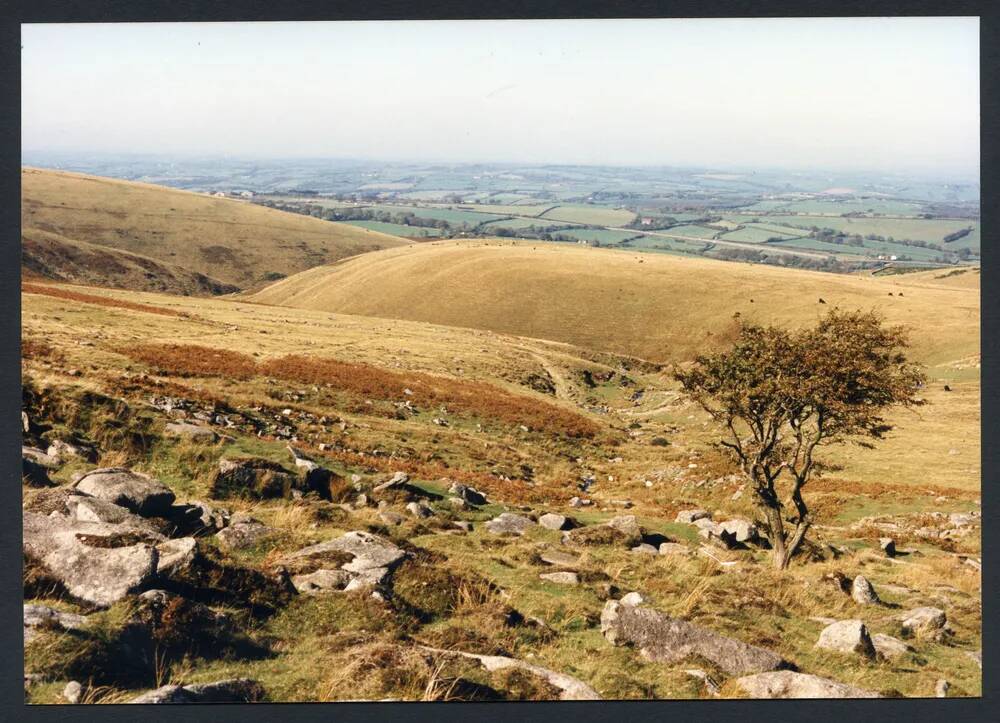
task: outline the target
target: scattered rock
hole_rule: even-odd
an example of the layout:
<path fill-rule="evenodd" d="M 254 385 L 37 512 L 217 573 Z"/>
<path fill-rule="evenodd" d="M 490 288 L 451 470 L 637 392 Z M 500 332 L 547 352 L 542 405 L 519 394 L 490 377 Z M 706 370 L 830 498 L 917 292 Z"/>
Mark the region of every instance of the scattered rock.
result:
<path fill-rule="evenodd" d="M 560 572 L 543 573 L 538 576 L 544 580 L 558 584 L 567 585 L 579 585 L 579 578 L 576 572 L 562 571 Z"/>
<path fill-rule="evenodd" d="M 811 698 L 820 699 L 843 698 L 877 698 L 881 696 L 875 692 L 813 675 L 783 670 L 772 672 L 766 672 L 739 678 L 734 681 L 736 687 L 752 698 L 769 699 L 786 699 Z"/>
<path fill-rule="evenodd" d="M 485 523 L 485 527 L 491 534 L 500 535 L 516 535 L 521 536 L 535 523 L 526 517 L 512 513 L 502 513 L 497 517 Z"/>
<path fill-rule="evenodd" d="M 79 491 L 120 506 L 145 517 L 167 515 L 175 499 L 174 493 L 165 485 L 152 477 L 121 467 L 95 469 L 86 473 L 76 480 L 74 487 Z"/>
<path fill-rule="evenodd" d="M 861 575 L 859 575 L 854 578 L 851 589 L 851 596 L 856 603 L 862 605 L 878 604 L 880 600 L 874 588 L 868 579 Z"/>
<path fill-rule="evenodd" d="M 773 652 L 724 636 L 702 627 L 647 608 L 627 605 L 612 600 L 607 602 L 601 616 L 601 632 L 613 645 L 630 644 L 639 649 L 642 656 L 652 661 L 673 664 L 693 655 L 699 656 L 713 663 L 728 675 L 737 675 L 774 670 L 787 666 L 786 662 Z"/>
<path fill-rule="evenodd" d="M 407 504 L 405 508 L 412 516 L 422 519 L 433 516 L 434 512 L 426 503 L 414 501 Z"/>
<path fill-rule="evenodd" d="M 231 549 L 245 549 L 254 546 L 276 531 L 256 519 L 242 513 L 237 513 L 231 517 L 230 525 L 216 534 L 217 539 L 224 548 Z"/>
<path fill-rule="evenodd" d="M 464 520 L 454 521 L 454 526 L 459 529 L 467 533 L 473 531 L 473 526 L 471 522 Z"/>
<path fill-rule="evenodd" d="M 935 697 L 940 698 L 945 698 L 948 696 L 948 692 L 950 688 L 950 685 L 948 681 L 943 679 L 936 680 L 935 689 Z"/>
<path fill-rule="evenodd" d="M 553 513 L 547 513 L 540 516 L 538 520 L 538 524 L 548 529 L 555 530 L 563 530 L 568 529 L 573 526 L 571 520 L 566 516 Z"/>
<path fill-rule="evenodd" d="M 456 482 L 451 485 L 448 490 L 448 494 L 457 496 L 461 498 L 470 505 L 479 506 L 487 503 L 487 499 L 485 494 L 471 487 L 461 483 Z"/>
<path fill-rule="evenodd" d="M 164 428 L 164 436 L 171 437 L 188 439 L 200 442 L 214 442 L 217 438 L 215 431 L 208 427 L 203 425 L 184 422 L 168 422 Z"/>
<path fill-rule="evenodd" d="M 758 531 L 756 525 L 748 520 L 740 519 L 731 519 L 717 524 L 720 531 L 720 537 L 722 532 L 732 535 L 732 539 L 739 543 L 752 542 L 758 539 Z"/>
<path fill-rule="evenodd" d="M 981 650 L 977 651 L 973 651 L 967 652 L 967 656 L 975 662 L 981 669 L 982 667 L 982 651 Z"/>
<path fill-rule="evenodd" d="M 657 548 L 650 544 L 646 543 L 642 543 L 631 548 L 632 552 L 647 554 L 652 555 L 659 555 Z"/>
<path fill-rule="evenodd" d="M 705 519 L 711 520 L 711 513 L 702 509 L 690 509 L 688 510 L 682 510 L 678 512 L 675 521 L 681 523 L 692 524 L 698 520 Z"/>
<path fill-rule="evenodd" d="M 826 627 L 821 633 L 816 647 L 842 653 L 859 654 L 865 657 L 874 658 L 876 653 L 871 637 L 867 628 L 861 620 L 842 620 L 834 623 Z"/>
<path fill-rule="evenodd" d="M 902 630 L 905 637 L 915 636 L 920 637 L 930 637 L 934 639 L 938 639 L 943 636 L 947 619 L 945 611 L 932 607 L 919 607 L 904 613 L 902 617 Z"/>
<path fill-rule="evenodd" d="M 658 550 L 659 555 L 682 555 L 686 556 L 690 555 L 690 551 L 687 546 L 678 543 L 668 542 L 660 543 Z"/>
<path fill-rule="evenodd" d="M 872 642 L 878 657 L 888 660 L 894 659 L 913 650 L 909 645 L 895 637 L 879 633 L 871 635 Z"/>
<path fill-rule="evenodd" d="M 387 481 L 378 485 L 373 488 L 373 492 L 381 492 L 392 489 L 404 487 L 409 483 L 409 475 L 402 471 L 398 471 Z"/>

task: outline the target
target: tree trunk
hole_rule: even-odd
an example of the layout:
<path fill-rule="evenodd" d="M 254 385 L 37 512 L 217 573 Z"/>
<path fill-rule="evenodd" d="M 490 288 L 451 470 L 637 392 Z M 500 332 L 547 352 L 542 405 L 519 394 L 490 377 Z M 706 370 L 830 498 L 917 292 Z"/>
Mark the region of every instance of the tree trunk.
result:
<path fill-rule="evenodd" d="M 756 489 L 758 503 L 766 519 L 768 527 L 767 535 L 772 548 L 772 561 L 775 569 L 783 569 L 787 567 L 790 554 L 786 547 L 784 526 L 781 514 L 781 504 L 772 488 L 762 487 Z"/>

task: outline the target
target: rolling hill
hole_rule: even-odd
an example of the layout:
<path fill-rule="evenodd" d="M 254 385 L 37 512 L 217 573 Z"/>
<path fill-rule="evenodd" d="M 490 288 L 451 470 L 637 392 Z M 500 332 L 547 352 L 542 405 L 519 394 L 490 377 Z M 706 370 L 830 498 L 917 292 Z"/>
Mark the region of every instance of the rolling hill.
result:
<path fill-rule="evenodd" d="M 263 303 L 474 328 L 565 342 L 588 348 L 629 354 L 655 361 L 682 361 L 711 348 L 732 329 L 734 312 L 745 320 L 793 326 L 814 321 L 829 307 L 879 309 L 889 321 L 911 326 L 916 357 L 932 365 L 949 364 L 979 352 L 979 285 L 971 288 L 923 274 L 912 280 L 903 275 L 883 278 L 857 277 L 761 266 L 540 243 L 478 240 L 455 242 L 435 242 L 382 251 L 309 270 L 269 286 L 247 298 Z"/>
<path fill-rule="evenodd" d="M 245 289 L 316 266 L 372 250 L 402 245 L 406 241 L 386 234 L 258 206 L 250 203 L 134 182 L 49 170 L 22 168 L 22 233 L 25 269 L 42 277 L 134 289 L 171 291 L 175 293 L 212 293 L 237 287 Z M 82 256 L 89 256 L 91 260 L 80 264 Z"/>

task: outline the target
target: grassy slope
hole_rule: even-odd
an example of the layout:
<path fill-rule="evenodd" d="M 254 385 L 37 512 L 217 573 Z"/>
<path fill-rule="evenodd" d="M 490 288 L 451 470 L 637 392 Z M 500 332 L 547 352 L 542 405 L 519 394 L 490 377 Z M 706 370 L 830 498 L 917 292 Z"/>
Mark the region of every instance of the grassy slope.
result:
<path fill-rule="evenodd" d="M 681 361 L 707 349 L 730 330 L 735 311 L 746 320 L 794 325 L 813 322 L 830 306 L 881 310 L 890 321 L 912 326 L 916 357 L 931 365 L 947 364 L 976 354 L 979 349 L 979 288 L 962 288 L 952 279 L 896 277 L 866 278 L 667 256 L 638 255 L 626 252 L 542 243 L 479 241 L 437 242 L 393 249 L 310 270 L 266 288 L 249 298 L 265 303 L 476 328 L 566 342 L 589 348 L 622 352 L 657 361 Z"/>
<path fill-rule="evenodd" d="M 228 293 L 238 290 L 236 286 L 224 283 L 203 274 L 145 256 L 91 243 L 69 239 L 61 235 L 35 229 L 25 229 L 22 234 L 22 270 L 31 277 L 93 285 L 112 283 L 116 287 L 146 291 L 160 291 L 193 295 Z"/>
<path fill-rule="evenodd" d="M 322 264 L 367 251 L 400 245 L 405 241 L 396 237 L 232 200 L 151 185 L 65 172 L 26 168 L 22 170 L 22 226 L 26 234 L 37 230 L 57 234 L 73 241 L 91 243 L 145 256 L 245 288 L 260 283 L 266 273 L 273 272 L 289 275 Z M 114 273 L 108 274 L 105 283 L 118 285 Z"/>
<path fill-rule="evenodd" d="M 731 499 L 736 485 L 699 485 L 721 473 L 704 447 L 713 433 L 663 374 L 629 371 L 646 395 L 638 407 L 627 401 L 633 390 L 613 383 L 589 391 L 578 381 L 580 368 L 614 369 L 591 361 L 585 349 L 467 329 L 253 304 L 237 299 L 211 299 L 86 289 L 89 294 L 171 308 L 189 317 L 165 316 L 30 293 L 23 294 L 23 336 L 47 341 L 66 359 L 30 358 L 26 366 L 36 383 L 131 395 L 138 411 L 153 391 L 136 373 L 148 371 L 119 352 L 138 341 L 193 343 L 268 357 L 297 352 L 486 381 L 566 407 L 597 395 L 613 409 L 608 415 L 584 412 L 607 427 L 608 439 L 600 444 L 564 442 L 485 421 L 482 431 L 453 414 L 450 428 L 433 425 L 434 408 L 408 420 L 386 418 L 313 396 L 308 385 L 222 378 L 168 377 L 164 381 L 220 396 L 240 407 L 263 404 L 306 408 L 348 423 L 344 433 L 333 423 L 321 439 L 381 451 L 387 472 L 405 460 L 386 456 L 409 449 L 411 457 L 432 453 L 464 471 L 515 465 L 518 458 L 534 466 L 537 484 L 528 490 L 549 497 L 532 503 L 532 510 L 568 511 L 565 504 L 581 471 L 593 471 L 600 481 L 590 495 L 599 509 L 572 511 L 582 522 L 597 522 L 621 511 L 607 501 L 628 498 L 643 525 L 690 545 L 695 529 L 672 523 L 677 507 L 700 506 L 729 515 L 751 515 L 749 496 Z M 436 534 L 409 521 L 388 534 L 448 557 L 425 568 L 482 576 L 507 590 L 507 602 L 523 614 L 541 616 L 556 634 L 543 640 L 527 626 L 509 628 L 488 615 L 490 603 L 468 605 L 410 631 L 413 638 L 438 646 L 475 650 L 480 637 L 521 658 L 582 678 L 607 698 L 696 697 L 704 693 L 683 671 L 702 664 L 688 659 L 671 665 L 645 662 L 635 649 L 610 647 L 600 634 L 598 583 L 606 578 L 622 592 L 640 590 L 653 607 L 778 651 L 808 672 L 876 689 L 894 688 L 906 695 L 930 695 L 937 678 L 947 678 L 958 695 L 978 695 L 982 675 L 965 653 L 980 648 L 980 577 L 946 551 L 920 543 L 922 553 L 896 566 L 878 555 L 875 538 L 839 528 L 816 529 L 814 538 L 858 548 L 858 553 L 824 563 L 796 564 L 785 576 L 771 573 L 761 552 L 724 574 L 705 558 L 648 557 L 613 548 L 588 548 L 582 569 L 605 576 L 573 588 L 554 585 L 537 578 L 550 569 L 533 561 L 539 544 L 558 548 L 559 532 L 534 528 L 525 539 L 496 540 L 480 524 L 503 508 L 493 503 L 484 511 L 463 514 L 476 525 L 471 535 Z M 919 417 L 908 413 L 893 438 L 874 451 L 835 457 L 846 468 L 816 482 L 808 495 L 822 525 L 842 525 L 868 514 L 914 510 L 964 511 L 978 495 L 978 381 L 956 381 L 950 394 L 934 383 Z M 389 639 L 400 632 L 359 597 L 300 596 L 256 632 L 279 642 L 275 658 L 174 661 L 166 672 L 168 681 L 186 683 L 249 675 L 261 681 L 274 701 L 409 696 L 415 692 L 394 682 L 374 691 L 357 687 L 382 679 L 379 666 L 357 672 L 354 661 L 365 661 L 368 642 Z M 942 606 L 958 632 L 955 644 L 915 643 L 917 652 L 895 663 L 869 663 L 813 649 L 822 625 L 808 617 L 862 618 L 873 631 L 899 635 L 893 609 L 862 607 L 816 580 L 833 569 L 869 577 L 885 600 L 909 609 L 918 605 Z M 161 440 L 137 465 L 168 483 L 182 499 L 205 499 L 210 472 L 219 457 L 257 453 L 290 464 L 283 442 L 241 437 L 235 443 L 203 446 Z M 272 550 L 289 551 L 378 521 L 372 508 L 324 519 L 310 506 L 278 500 L 259 503 L 224 500 L 224 507 L 245 510 L 282 532 L 278 538 L 238 555 L 242 563 L 256 565 Z M 546 370 L 557 380 L 558 399 L 532 392 L 512 380 Z M 59 675 L 32 688 L 32 702 L 55 702 L 67 679 Z M 374 456 L 352 465 L 318 454 L 338 471 L 373 477 Z M 28 658 L 32 670 L 45 670 L 54 655 L 36 643 Z M 443 493 L 448 482 L 417 473 L 418 484 Z M 621 428 L 631 419 L 642 420 L 641 437 L 627 436 Z M 669 447 L 650 446 L 653 434 L 670 437 Z M 284 402 L 288 392 L 308 395 L 303 403 Z M 498 495 L 492 501 L 514 505 L 527 501 Z M 914 593 L 892 592 L 890 584 L 910 586 Z M 441 515 L 450 515 L 444 502 L 435 504 Z M 69 368 L 83 370 L 82 376 L 66 377 Z M 112 691 L 125 699 L 138 690 Z M 960 450 L 961 456 L 947 454 L 949 444 Z M 422 591 L 419 575 L 410 586 Z M 61 481 L 78 468 L 61 471 Z"/>

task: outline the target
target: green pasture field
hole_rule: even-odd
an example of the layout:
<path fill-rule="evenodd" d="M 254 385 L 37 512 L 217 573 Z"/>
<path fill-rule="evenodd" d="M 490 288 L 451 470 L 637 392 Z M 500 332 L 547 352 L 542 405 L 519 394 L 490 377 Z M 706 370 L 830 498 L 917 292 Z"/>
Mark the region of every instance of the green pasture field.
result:
<path fill-rule="evenodd" d="M 662 231 L 662 233 L 674 234 L 709 239 L 713 238 L 717 234 L 721 232 L 718 230 L 696 225 L 679 225 Z"/>
<path fill-rule="evenodd" d="M 563 205 L 546 212 L 542 216 L 549 219 L 587 224 L 612 226 L 613 225 L 623 225 L 630 222 L 635 218 L 635 214 L 628 210 L 586 205 Z"/>
<path fill-rule="evenodd" d="M 764 243 L 776 236 L 786 240 L 797 237 L 797 234 L 791 233 L 787 230 L 778 232 L 772 229 L 749 225 L 740 229 L 728 232 L 719 237 L 720 240 L 735 241 L 750 243 Z"/>
<path fill-rule="evenodd" d="M 560 229 L 568 229 L 573 227 L 563 222 L 556 222 L 545 219 L 527 218 L 512 218 L 510 219 L 501 219 L 484 224 L 484 230 L 488 230 L 498 228 L 505 228 L 515 230 L 526 229 L 533 226 L 540 229 L 554 226 Z"/>
<path fill-rule="evenodd" d="M 410 213 L 419 218 L 442 220 L 452 224 L 461 224 L 465 223 L 473 227 L 477 225 L 502 218 L 502 216 L 450 208 L 402 206 L 401 205 L 382 204 L 373 206 L 373 209 L 393 213 Z"/>

